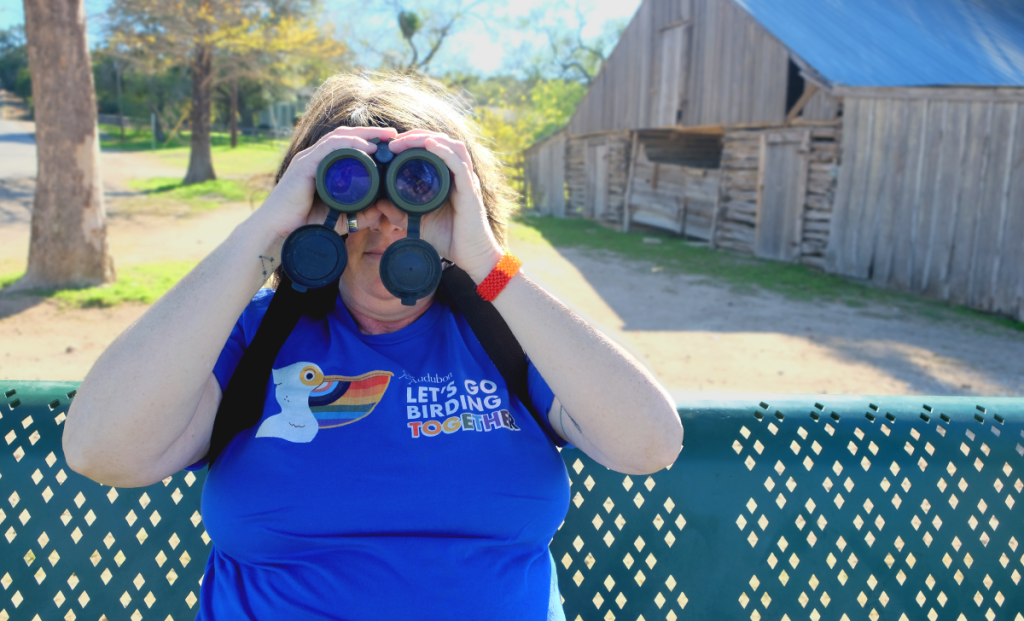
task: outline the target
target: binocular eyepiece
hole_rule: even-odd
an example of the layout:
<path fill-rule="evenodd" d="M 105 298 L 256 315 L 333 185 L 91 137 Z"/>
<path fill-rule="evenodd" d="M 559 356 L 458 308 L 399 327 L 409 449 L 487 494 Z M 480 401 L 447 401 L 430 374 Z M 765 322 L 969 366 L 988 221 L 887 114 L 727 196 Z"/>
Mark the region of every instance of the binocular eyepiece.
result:
<path fill-rule="evenodd" d="M 407 237 L 390 245 L 381 258 L 380 275 L 385 288 L 405 305 L 412 305 L 435 290 L 441 278 L 441 258 L 433 247 L 419 237 L 420 218 L 441 207 L 449 197 L 451 180 L 448 168 L 439 157 L 424 149 L 412 148 L 395 155 L 391 152 L 387 142 L 377 141 L 378 151 L 371 156 L 357 149 L 343 148 L 329 154 L 318 164 L 316 186 L 319 197 L 331 209 L 324 225 L 306 225 L 295 230 L 285 241 L 282 259 L 284 270 L 297 290 L 316 289 L 332 284 L 339 279 L 348 262 L 344 241 L 333 229 L 341 214 L 353 215 L 370 207 L 383 195 L 408 216 Z"/>

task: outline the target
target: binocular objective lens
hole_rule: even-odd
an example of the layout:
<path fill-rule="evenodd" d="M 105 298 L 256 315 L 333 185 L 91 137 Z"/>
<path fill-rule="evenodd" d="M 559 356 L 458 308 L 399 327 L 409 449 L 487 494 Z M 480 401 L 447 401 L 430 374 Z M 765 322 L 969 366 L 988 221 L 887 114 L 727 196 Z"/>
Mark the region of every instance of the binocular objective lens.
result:
<path fill-rule="evenodd" d="M 324 173 L 324 186 L 331 198 L 340 203 L 347 204 L 353 204 L 364 198 L 370 190 L 372 183 L 370 172 L 363 163 L 356 159 L 350 157 L 346 157 L 331 164 Z"/>
<path fill-rule="evenodd" d="M 411 204 L 418 205 L 424 205 L 435 199 L 441 191 L 442 183 L 438 169 L 429 160 L 419 159 L 411 159 L 401 164 L 396 174 L 394 184 L 396 192 L 401 199 Z"/>

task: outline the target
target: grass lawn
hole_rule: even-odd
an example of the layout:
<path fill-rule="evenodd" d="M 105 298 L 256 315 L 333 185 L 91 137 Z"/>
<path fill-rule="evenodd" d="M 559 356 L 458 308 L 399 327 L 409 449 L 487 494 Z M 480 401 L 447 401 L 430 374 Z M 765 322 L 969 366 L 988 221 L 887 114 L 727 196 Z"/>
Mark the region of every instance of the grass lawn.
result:
<path fill-rule="evenodd" d="M 229 135 L 215 132 L 211 136 L 211 150 L 215 172 L 221 177 L 244 177 L 263 174 L 275 174 L 289 141 L 264 138 L 238 136 L 238 147 L 231 149 Z M 153 149 L 152 133 L 148 129 L 126 130 L 125 142 L 120 141 L 120 131 L 117 126 L 101 125 L 101 147 L 108 150 L 125 151 L 150 151 L 169 165 L 177 167 L 183 171 L 187 169 L 190 151 L 190 133 L 182 132 L 168 144 L 155 143 L 157 149 Z"/>
<path fill-rule="evenodd" d="M 753 292 L 759 289 L 780 294 L 789 299 L 805 302 L 840 302 L 852 307 L 862 307 L 875 304 L 938 320 L 974 319 L 1024 332 L 1024 324 L 1009 318 L 992 315 L 966 308 L 855 282 L 801 265 L 765 260 L 692 243 L 670 234 L 646 231 L 642 232 L 619 233 L 582 219 L 564 219 L 524 216 L 511 229 L 512 235 L 524 241 L 544 241 L 556 247 L 574 247 L 613 253 L 625 259 L 653 263 L 656 269 L 705 277 L 711 284 L 723 284 L 742 292 Z"/>
<path fill-rule="evenodd" d="M 255 188 L 238 179 L 219 179 L 196 184 L 183 185 L 181 179 L 176 177 L 156 177 L 154 178 L 133 180 L 128 183 L 131 188 L 145 194 L 150 198 L 171 200 L 187 204 L 193 213 L 214 209 L 226 202 L 238 202 L 246 201 L 259 206 L 268 194 L 266 190 Z"/>
<path fill-rule="evenodd" d="M 152 304 L 189 272 L 197 263 L 185 261 L 147 264 L 123 267 L 118 270 L 118 278 L 116 282 L 105 286 L 49 291 L 35 291 L 31 293 L 42 294 L 60 301 L 63 308 L 86 308 L 109 307 L 128 302 L 146 304 Z M 8 286 L 21 277 L 21 273 L 0 275 L 0 289 Z"/>

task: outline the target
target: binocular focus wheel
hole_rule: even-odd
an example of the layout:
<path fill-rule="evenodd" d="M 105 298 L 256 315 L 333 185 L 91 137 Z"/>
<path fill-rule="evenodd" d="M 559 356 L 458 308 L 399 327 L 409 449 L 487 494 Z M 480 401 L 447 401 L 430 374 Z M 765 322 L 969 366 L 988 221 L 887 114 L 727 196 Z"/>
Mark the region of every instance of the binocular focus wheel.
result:
<path fill-rule="evenodd" d="M 428 296 L 436 289 L 441 279 L 441 259 L 436 250 L 428 243 L 420 239 L 407 238 L 395 242 L 383 253 L 380 265 L 380 277 L 386 289 L 394 296 L 402 299 L 403 304 L 411 305 L 417 300 Z"/>
<path fill-rule="evenodd" d="M 289 235 L 284 244 L 282 252 L 282 264 L 285 272 L 294 284 L 311 289 L 319 289 L 339 279 L 347 264 L 347 253 L 343 240 L 334 230 L 322 225 L 307 225 L 297 229 Z"/>

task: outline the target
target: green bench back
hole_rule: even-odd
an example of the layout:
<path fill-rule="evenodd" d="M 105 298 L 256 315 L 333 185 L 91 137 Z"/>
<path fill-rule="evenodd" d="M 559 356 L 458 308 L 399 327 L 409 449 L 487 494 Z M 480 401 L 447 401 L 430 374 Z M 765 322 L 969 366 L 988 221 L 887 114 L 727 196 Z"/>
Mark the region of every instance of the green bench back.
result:
<path fill-rule="evenodd" d="M 793 395 L 766 400 L 691 401 L 679 408 L 686 430 L 686 448 L 671 469 L 649 476 L 627 476 L 609 471 L 575 450 L 562 451 L 572 481 L 570 510 L 551 544 L 568 620 L 801 619 L 1024 620 L 1022 494 L 1024 482 L 1024 399 L 805 396 Z M 60 447 L 60 430 L 75 383 L 3 382 L 0 404 L 0 547 L 0 619 L 192 619 L 210 544 L 198 512 L 205 473 L 179 473 L 147 489 L 111 490 L 67 470 Z"/>
<path fill-rule="evenodd" d="M 124 619 L 190 620 L 195 617 L 201 579 L 209 553 L 209 540 L 198 512 L 205 471 L 175 474 L 159 484 L 139 489 L 115 489 L 95 483 L 67 469 L 61 447 L 62 425 L 77 383 L 23 382 L 0 381 L 0 416 L 0 587 L 0 620 L 100 619 L 104 614 L 109 621 Z"/>

